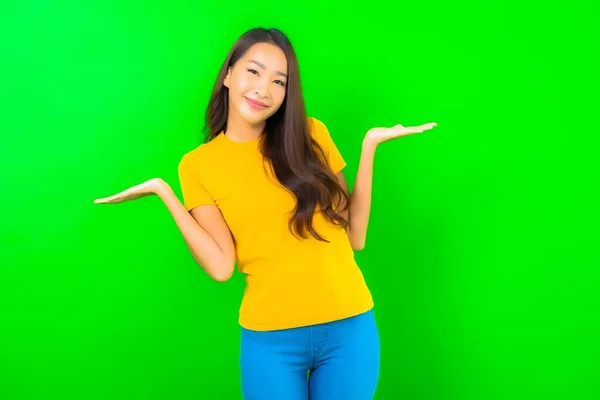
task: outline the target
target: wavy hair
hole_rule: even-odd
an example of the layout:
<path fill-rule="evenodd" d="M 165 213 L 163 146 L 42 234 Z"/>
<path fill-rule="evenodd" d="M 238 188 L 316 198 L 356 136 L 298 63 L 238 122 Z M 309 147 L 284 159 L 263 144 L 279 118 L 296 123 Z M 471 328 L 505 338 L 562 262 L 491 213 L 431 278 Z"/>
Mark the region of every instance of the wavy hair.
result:
<path fill-rule="evenodd" d="M 235 42 L 222 65 L 215 83 L 205 115 L 205 142 L 209 142 L 222 132 L 226 131 L 229 108 L 228 88 L 223 83 L 228 71 L 245 53 L 253 45 L 259 43 L 268 43 L 279 47 L 286 55 L 288 67 L 288 77 L 285 98 L 277 112 L 267 119 L 260 147 L 264 159 L 269 161 L 274 174 L 280 184 L 293 193 L 297 201 L 289 222 L 289 229 L 294 235 L 306 238 L 308 233 L 318 240 L 328 242 L 313 227 L 313 218 L 317 205 L 329 222 L 348 228 L 348 221 L 336 211 L 340 204 L 344 204 L 343 211 L 349 207 L 350 199 L 329 166 L 323 150 L 310 134 L 302 92 L 297 57 L 287 35 L 276 29 L 255 28 L 246 32 Z"/>

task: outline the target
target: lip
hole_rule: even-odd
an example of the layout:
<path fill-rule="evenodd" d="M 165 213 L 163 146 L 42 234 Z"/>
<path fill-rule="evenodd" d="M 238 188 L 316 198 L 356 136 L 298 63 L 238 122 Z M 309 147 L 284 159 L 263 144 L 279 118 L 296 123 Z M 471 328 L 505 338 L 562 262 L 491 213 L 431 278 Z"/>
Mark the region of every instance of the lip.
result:
<path fill-rule="evenodd" d="M 245 99 L 251 107 L 258 110 L 262 110 L 268 107 L 267 105 L 263 103 L 256 100 L 251 99 L 246 97 L 244 97 Z"/>

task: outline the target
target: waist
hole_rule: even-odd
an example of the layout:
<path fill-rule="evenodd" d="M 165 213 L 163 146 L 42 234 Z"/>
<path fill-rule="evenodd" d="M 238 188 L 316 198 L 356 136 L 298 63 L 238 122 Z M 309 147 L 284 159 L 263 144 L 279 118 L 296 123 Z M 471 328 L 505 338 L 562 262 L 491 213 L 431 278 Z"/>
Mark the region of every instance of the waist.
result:
<path fill-rule="evenodd" d="M 331 266 L 308 265 L 304 266 L 291 266 L 286 270 L 281 268 L 271 274 L 267 271 L 246 277 L 246 288 L 240 309 L 239 323 L 245 328 L 255 330 L 267 330 L 284 329 L 328 322 L 353 316 L 373 308 L 373 300 L 359 267 L 354 263 Z"/>

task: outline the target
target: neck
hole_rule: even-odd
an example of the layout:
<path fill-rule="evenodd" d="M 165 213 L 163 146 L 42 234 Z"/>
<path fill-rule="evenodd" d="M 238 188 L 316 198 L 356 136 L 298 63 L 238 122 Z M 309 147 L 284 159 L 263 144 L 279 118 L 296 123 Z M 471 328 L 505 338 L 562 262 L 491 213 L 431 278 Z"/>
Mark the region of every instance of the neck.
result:
<path fill-rule="evenodd" d="M 245 142 L 255 140 L 263 133 L 265 125 L 264 121 L 258 124 L 251 124 L 244 120 L 234 112 L 231 112 L 231 106 L 227 122 L 226 136 L 230 139 L 237 142 Z"/>

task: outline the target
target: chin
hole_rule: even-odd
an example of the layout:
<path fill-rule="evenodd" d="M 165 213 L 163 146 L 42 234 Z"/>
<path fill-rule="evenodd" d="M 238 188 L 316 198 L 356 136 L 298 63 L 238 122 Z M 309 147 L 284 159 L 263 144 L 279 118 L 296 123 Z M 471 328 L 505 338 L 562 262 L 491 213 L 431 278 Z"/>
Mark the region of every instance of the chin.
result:
<path fill-rule="evenodd" d="M 242 113 L 242 116 L 245 121 L 249 123 L 254 125 L 262 123 L 266 121 L 272 114 L 267 108 L 266 110 L 265 110 L 261 112 L 246 112 Z"/>
<path fill-rule="evenodd" d="M 267 117 L 252 116 L 246 115 L 242 115 L 243 120 L 252 125 L 256 125 L 266 121 Z"/>

